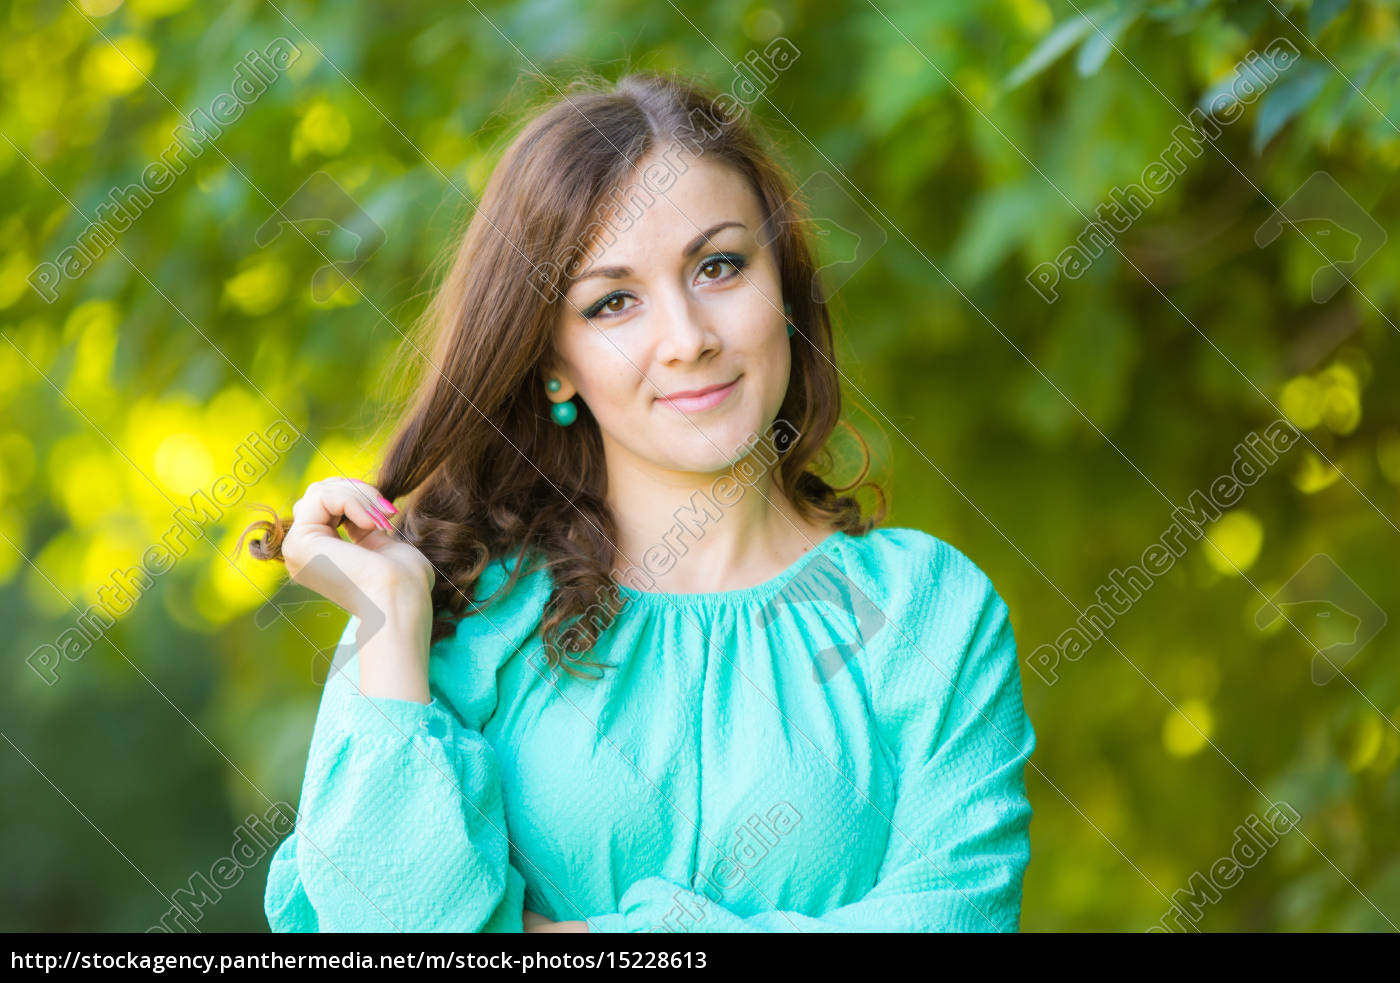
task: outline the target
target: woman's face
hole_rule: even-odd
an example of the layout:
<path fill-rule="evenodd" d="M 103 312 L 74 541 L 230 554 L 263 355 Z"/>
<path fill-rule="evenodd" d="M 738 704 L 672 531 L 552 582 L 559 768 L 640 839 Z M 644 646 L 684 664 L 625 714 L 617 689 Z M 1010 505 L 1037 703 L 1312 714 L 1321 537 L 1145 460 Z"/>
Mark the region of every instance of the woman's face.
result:
<path fill-rule="evenodd" d="M 550 373 L 563 384 L 551 400 L 577 399 L 586 404 L 598 421 L 611 467 L 630 457 L 633 463 L 674 471 L 719 472 L 739 458 L 752 435 L 765 433 L 783 402 L 790 377 L 790 342 L 773 245 L 761 247 L 757 239 L 763 216 L 758 198 L 742 175 L 725 165 L 689 156 L 657 164 L 676 177 L 665 191 L 652 195 L 637 184 L 623 190 L 621 201 L 651 202 L 642 212 L 603 217 L 613 242 L 587 250 L 563 303 L 554 341 L 559 360 Z M 679 394 L 718 387 L 727 389 L 688 399 Z M 641 163 L 635 174 L 642 174 L 655 157 Z"/>

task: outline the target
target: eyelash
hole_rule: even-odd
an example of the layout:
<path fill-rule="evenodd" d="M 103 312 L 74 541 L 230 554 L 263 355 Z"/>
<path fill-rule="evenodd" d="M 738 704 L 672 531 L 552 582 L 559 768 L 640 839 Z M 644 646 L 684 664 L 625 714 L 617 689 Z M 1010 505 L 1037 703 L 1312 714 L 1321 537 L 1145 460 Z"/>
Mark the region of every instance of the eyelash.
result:
<path fill-rule="evenodd" d="M 697 270 L 701 270 L 716 263 L 728 263 L 736 271 L 728 276 L 711 279 L 707 282 L 715 283 L 730 279 L 746 267 L 746 259 L 742 255 L 730 253 L 712 255 L 703 260 Z M 589 321 L 601 317 L 605 318 L 620 315 L 623 311 L 603 313 L 603 307 L 615 298 L 629 296 L 625 291 L 614 291 L 599 300 L 582 312 L 582 316 Z"/>

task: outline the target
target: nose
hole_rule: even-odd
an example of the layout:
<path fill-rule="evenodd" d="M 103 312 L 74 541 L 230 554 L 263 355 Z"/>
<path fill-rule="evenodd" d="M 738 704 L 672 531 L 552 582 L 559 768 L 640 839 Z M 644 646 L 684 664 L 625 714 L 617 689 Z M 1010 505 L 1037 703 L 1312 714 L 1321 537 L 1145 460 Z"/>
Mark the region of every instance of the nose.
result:
<path fill-rule="evenodd" d="M 710 321 L 711 314 L 704 309 L 704 305 L 692 303 L 684 297 L 679 297 L 662 306 L 657 316 L 659 337 L 657 348 L 657 359 L 665 363 L 695 361 L 719 349 L 719 338 Z"/>

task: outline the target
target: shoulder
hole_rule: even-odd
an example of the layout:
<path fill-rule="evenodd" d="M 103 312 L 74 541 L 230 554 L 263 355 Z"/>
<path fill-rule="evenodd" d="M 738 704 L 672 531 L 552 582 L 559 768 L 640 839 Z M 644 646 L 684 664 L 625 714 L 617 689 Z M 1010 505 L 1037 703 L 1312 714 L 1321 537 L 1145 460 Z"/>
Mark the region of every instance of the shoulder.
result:
<path fill-rule="evenodd" d="M 443 639 L 440 644 L 481 635 L 504 634 L 516 635 L 523 630 L 527 632 L 539 618 L 551 592 L 553 584 L 543 556 L 535 552 L 522 559 L 513 554 L 494 557 L 483 569 L 464 617 L 458 622 L 456 634 Z M 511 579 L 518 565 L 521 571 Z"/>
<path fill-rule="evenodd" d="M 903 593 L 908 607 L 885 644 L 871 647 L 866 655 L 876 719 L 896 747 L 906 727 L 916 727 L 919 754 L 940 740 L 959 737 L 951 728 L 966 728 L 981 720 L 996 722 L 996 728 L 1009 734 L 1022 727 L 1030 734 L 1020 700 L 1019 666 L 1009 609 L 984 571 L 962 551 L 942 539 L 914 529 L 872 530 L 883 535 L 865 545 L 869 553 L 882 559 L 891 574 L 908 578 Z"/>
<path fill-rule="evenodd" d="M 947 541 L 915 528 L 890 527 L 873 529 L 863 537 L 848 537 L 855 554 L 852 566 L 863 571 L 865 580 L 875 585 L 887 616 L 897 622 L 895 637 L 871 653 L 881 664 L 870 668 L 892 674 L 927 668 L 938 678 L 950 679 L 968 672 L 997 671 L 1004 668 L 990 663 L 1016 662 L 1008 609 L 989 577 L 968 555 Z"/>
<path fill-rule="evenodd" d="M 478 581 L 474 595 L 452 633 L 434 643 L 431 653 L 433 660 L 449 670 L 465 662 L 479 668 L 484 662 L 495 670 L 526 644 L 540 624 L 553 584 L 552 579 L 542 557 L 535 554 L 520 561 L 515 555 L 494 557 L 485 567 Z M 512 583 L 512 576 L 518 564 L 521 570 Z"/>
<path fill-rule="evenodd" d="M 945 540 L 919 529 L 904 527 L 879 527 L 861 536 L 847 536 L 844 542 L 847 565 L 864 573 L 867 578 L 885 584 L 883 592 L 893 607 L 903 609 L 901 613 L 934 618 L 954 616 L 959 610 L 977 609 L 1000 600 L 988 575 L 962 551 Z"/>

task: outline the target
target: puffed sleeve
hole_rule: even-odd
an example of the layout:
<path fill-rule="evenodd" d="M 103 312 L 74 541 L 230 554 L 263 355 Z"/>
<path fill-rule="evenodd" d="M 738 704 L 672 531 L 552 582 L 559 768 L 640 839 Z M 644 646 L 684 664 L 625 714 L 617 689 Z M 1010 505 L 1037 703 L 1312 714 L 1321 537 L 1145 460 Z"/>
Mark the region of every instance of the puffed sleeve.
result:
<path fill-rule="evenodd" d="M 525 881 L 511 863 L 498 762 L 481 730 L 495 709 L 495 669 L 528 634 L 528 606 L 516 601 L 463 619 L 455 635 L 435 643 L 429 661 L 430 703 L 364 696 L 359 690 L 359 657 L 355 650 L 358 619 L 351 617 L 340 642 L 344 663 L 329 673 L 315 722 L 294 831 L 280 844 L 271 861 L 263 906 L 273 932 L 428 931 L 521 932 Z"/>
<path fill-rule="evenodd" d="M 1025 789 L 1025 767 L 1035 746 L 1035 734 L 1024 709 L 1018 661 L 1008 609 L 982 573 L 956 553 L 932 583 L 954 583 L 945 591 L 935 590 L 917 630 L 905 633 L 911 644 L 877 677 L 880 728 L 898 758 L 899 778 L 887 848 L 875 884 L 862 899 L 816 914 L 779 910 L 741 916 L 712 899 L 660 876 L 633 882 L 620 898 L 619 911 L 588 918 L 590 930 L 601 932 L 1018 932 L 1022 884 L 1030 853 L 1029 826 L 1032 810 Z M 689 909 L 689 918 L 674 914 Z"/>

